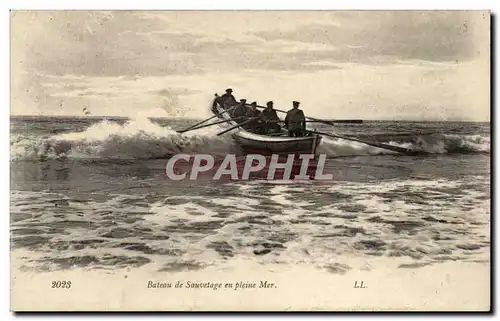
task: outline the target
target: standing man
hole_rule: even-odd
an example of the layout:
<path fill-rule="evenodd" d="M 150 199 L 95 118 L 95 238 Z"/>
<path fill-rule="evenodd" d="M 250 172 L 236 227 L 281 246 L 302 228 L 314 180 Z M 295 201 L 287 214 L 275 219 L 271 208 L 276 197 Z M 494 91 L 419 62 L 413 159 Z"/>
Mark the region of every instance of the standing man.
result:
<path fill-rule="evenodd" d="M 267 134 L 271 134 L 280 132 L 281 130 L 279 123 L 280 120 L 276 112 L 273 108 L 273 101 L 270 101 L 266 103 L 267 107 L 267 108 L 263 110 L 261 116 L 264 123 L 265 129 Z"/>
<path fill-rule="evenodd" d="M 235 98 L 232 94 L 233 90 L 231 88 L 227 88 L 229 89 L 226 89 L 226 93 L 220 97 L 220 101 L 223 108 L 226 109 L 227 109 L 236 105 L 237 103 L 236 99 Z"/>
<path fill-rule="evenodd" d="M 300 102 L 296 101 L 293 101 L 293 109 L 288 111 L 284 122 L 285 126 L 288 130 L 288 137 L 303 137 L 306 129 L 306 122 L 305 117 L 303 111 L 299 109 Z"/>

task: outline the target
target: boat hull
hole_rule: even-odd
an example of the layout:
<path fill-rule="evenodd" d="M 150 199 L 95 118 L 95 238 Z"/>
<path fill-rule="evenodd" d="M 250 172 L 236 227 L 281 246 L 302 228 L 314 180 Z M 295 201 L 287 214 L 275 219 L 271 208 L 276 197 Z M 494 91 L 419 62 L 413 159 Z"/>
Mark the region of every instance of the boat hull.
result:
<path fill-rule="evenodd" d="M 290 138 L 284 139 L 280 137 L 267 139 L 269 137 L 253 134 L 242 130 L 232 135 L 233 138 L 246 153 L 251 153 L 264 154 L 264 155 L 276 153 L 281 154 L 287 154 L 294 153 L 298 154 L 305 153 L 313 153 L 318 145 L 321 138 L 319 137 Z"/>

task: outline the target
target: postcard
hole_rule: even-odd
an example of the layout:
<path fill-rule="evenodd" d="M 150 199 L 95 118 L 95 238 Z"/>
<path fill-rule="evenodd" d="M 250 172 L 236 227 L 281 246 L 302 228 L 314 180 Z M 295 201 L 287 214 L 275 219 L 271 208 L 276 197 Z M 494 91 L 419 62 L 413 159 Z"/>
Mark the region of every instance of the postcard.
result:
<path fill-rule="evenodd" d="M 490 11 L 15 11 L 10 12 L 11 34 L 10 178 L 11 310 L 17 311 L 490 311 L 491 262 L 490 25 Z"/>

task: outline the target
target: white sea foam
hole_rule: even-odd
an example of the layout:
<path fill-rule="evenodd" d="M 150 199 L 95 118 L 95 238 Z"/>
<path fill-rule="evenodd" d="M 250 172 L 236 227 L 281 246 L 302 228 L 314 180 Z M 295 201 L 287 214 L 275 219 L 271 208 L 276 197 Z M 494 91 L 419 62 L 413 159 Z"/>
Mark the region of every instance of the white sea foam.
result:
<path fill-rule="evenodd" d="M 22 135 L 12 135 L 11 140 L 11 159 L 77 158 L 111 158 L 142 159 L 168 157 L 173 154 L 181 152 L 186 153 L 200 152 L 221 155 L 238 151 L 229 135 L 215 136 L 220 130 L 215 127 L 209 127 L 181 134 L 169 127 L 162 127 L 146 118 L 140 118 L 131 120 L 122 125 L 109 121 L 103 121 L 92 125 L 83 131 L 60 134 L 46 138 Z M 384 143 L 427 153 L 441 154 L 450 153 L 488 153 L 490 149 L 490 138 L 478 135 L 429 135 L 416 137 L 412 142 L 403 143 L 389 142 Z M 364 144 L 343 139 L 332 139 L 325 136 L 317 152 L 333 157 L 344 156 L 392 154 L 398 153 Z"/>

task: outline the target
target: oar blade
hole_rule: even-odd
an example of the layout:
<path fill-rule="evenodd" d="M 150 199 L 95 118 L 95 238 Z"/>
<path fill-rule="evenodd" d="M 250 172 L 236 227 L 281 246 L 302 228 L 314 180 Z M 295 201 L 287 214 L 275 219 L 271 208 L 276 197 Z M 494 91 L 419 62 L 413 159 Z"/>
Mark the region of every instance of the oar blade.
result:
<path fill-rule="evenodd" d="M 359 141 L 361 142 L 376 147 L 402 153 L 407 154 L 415 154 L 416 152 L 410 149 L 405 148 L 397 146 L 392 145 L 384 144 L 373 142 L 367 143 L 369 142 Z"/>
<path fill-rule="evenodd" d="M 418 152 L 407 148 L 391 145 L 375 142 L 365 141 L 355 138 L 347 137 L 339 135 L 331 134 L 322 132 L 314 131 L 308 131 L 312 133 L 313 133 L 330 137 L 348 140 L 357 142 L 376 147 L 401 153 L 409 155 L 414 155 L 418 154 Z"/>

